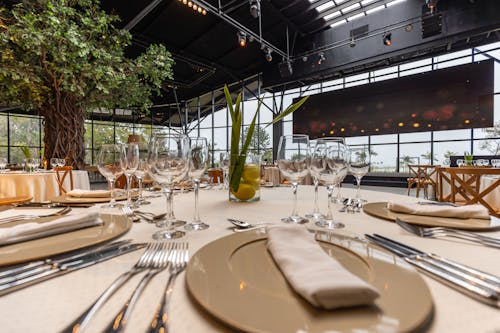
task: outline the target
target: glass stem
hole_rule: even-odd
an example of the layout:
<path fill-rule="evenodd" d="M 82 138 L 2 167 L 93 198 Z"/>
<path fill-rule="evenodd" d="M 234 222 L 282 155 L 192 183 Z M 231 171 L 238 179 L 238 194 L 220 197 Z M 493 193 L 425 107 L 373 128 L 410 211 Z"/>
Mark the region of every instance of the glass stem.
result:
<path fill-rule="evenodd" d="M 127 182 L 127 202 L 126 206 L 130 207 L 132 204 L 132 193 L 131 189 L 132 179 L 132 175 L 125 173 L 126 178 Z"/>
<path fill-rule="evenodd" d="M 194 179 L 194 185 L 195 203 L 195 208 L 193 224 L 198 224 L 201 222 L 199 214 L 199 186 L 200 180 L 198 179 Z"/>
<path fill-rule="evenodd" d="M 115 196 L 115 190 L 114 192 L 115 186 L 115 179 L 114 177 L 110 177 L 108 180 L 109 184 L 110 194 L 110 200 L 109 207 L 114 207 L 116 203 Z"/>
<path fill-rule="evenodd" d="M 296 182 L 292 182 L 293 201 L 293 208 L 291 216 L 293 217 L 298 216 L 297 205 L 297 193 L 298 183 Z"/>
<path fill-rule="evenodd" d="M 313 178 L 314 188 L 314 207 L 313 214 L 315 214 L 319 213 L 318 197 L 318 193 L 319 181 L 317 177 L 315 177 Z"/>
<path fill-rule="evenodd" d="M 360 193 L 361 177 L 356 177 L 357 187 L 356 194 L 356 198 L 358 202 L 361 198 Z"/>
<path fill-rule="evenodd" d="M 138 177 L 136 176 L 138 180 L 138 203 L 141 203 L 143 201 L 142 192 L 142 177 Z"/>
<path fill-rule="evenodd" d="M 328 185 L 327 187 L 328 199 L 328 210 L 326 218 L 327 221 L 333 220 L 332 208 L 333 194 L 335 186 L 331 185 Z"/>
<path fill-rule="evenodd" d="M 166 227 L 166 229 L 170 229 L 170 227 L 172 224 L 173 219 L 172 214 L 173 216 L 172 205 L 172 201 L 171 199 L 172 195 L 172 191 L 170 188 L 166 188 L 164 191 L 165 196 L 166 200 L 166 221 L 158 221 L 157 226 L 158 227 Z"/>

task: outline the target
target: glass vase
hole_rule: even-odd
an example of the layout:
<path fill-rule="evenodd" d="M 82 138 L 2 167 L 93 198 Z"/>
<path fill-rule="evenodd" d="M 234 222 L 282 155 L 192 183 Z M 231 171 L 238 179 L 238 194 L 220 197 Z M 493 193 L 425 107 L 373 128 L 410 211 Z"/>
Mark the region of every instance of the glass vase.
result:
<path fill-rule="evenodd" d="M 229 200 L 236 202 L 252 202 L 260 200 L 261 165 L 261 158 L 260 154 L 248 153 L 245 155 L 240 155 L 233 159 L 230 159 L 238 161 L 235 168 L 231 165 L 229 169 Z M 242 171 L 239 180 L 239 185 L 235 178 L 237 176 L 238 170 L 238 164 L 244 161 Z M 235 190 L 236 184 L 238 184 L 236 192 Z"/>

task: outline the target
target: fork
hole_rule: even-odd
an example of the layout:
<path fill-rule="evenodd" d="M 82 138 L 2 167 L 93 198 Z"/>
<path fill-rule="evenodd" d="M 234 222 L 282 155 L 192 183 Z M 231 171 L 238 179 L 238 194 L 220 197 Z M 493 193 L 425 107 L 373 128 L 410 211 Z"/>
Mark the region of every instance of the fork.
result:
<path fill-rule="evenodd" d="M 478 242 L 483 245 L 496 248 L 500 248 L 500 239 L 495 238 L 476 234 L 474 233 L 459 230 L 442 227 L 423 227 L 407 223 L 398 218 L 397 217 L 396 223 L 401 227 L 407 231 L 418 236 L 425 238 L 430 238 L 451 237 L 471 241 Z"/>
<path fill-rule="evenodd" d="M 168 267 L 169 261 L 171 259 L 175 243 L 163 243 L 159 251 L 153 260 L 153 266 L 141 280 L 130 297 L 124 304 L 120 310 L 105 330 L 104 332 L 110 333 L 117 332 L 123 332 L 127 323 L 133 308 L 136 302 L 142 293 L 142 292 L 154 276 Z"/>
<path fill-rule="evenodd" d="M 72 210 L 71 207 L 67 206 L 61 210 L 59 210 L 53 213 L 41 215 L 34 215 L 24 214 L 18 215 L 2 218 L 0 220 L 0 225 L 16 221 L 34 219 L 48 217 L 64 215 L 68 213 Z"/>
<path fill-rule="evenodd" d="M 129 271 L 125 272 L 118 277 L 99 297 L 88 309 L 69 325 L 60 332 L 69 333 L 82 333 L 94 315 L 115 292 L 126 282 L 133 276 L 149 268 L 153 267 L 155 257 L 161 247 L 161 243 L 149 243 L 145 251 L 133 267 Z"/>
<path fill-rule="evenodd" d="M 169 270 L 170 275 L 165 288 L 162 299 L 158 306 L 157 310 L 149 328 L 149 333 L 169 333 L 169 327 L 168 306 L 175 282 L 176 278 L 186 267 L 187 263 L 189 260 L 188 243 L 178 243 L 174 251 L 173 257 L 170 261 L 171 264 Z"/>
<path fill-rule="evenodd" d="M 140 217 L 136 216 L 135 215 L 134 211 L 129 207 L 127 206 L 123 206 L 121 209 L 124 214 L 128 217 L 131 218 L 132 222 L 138 222 L 140 221 Z"/>

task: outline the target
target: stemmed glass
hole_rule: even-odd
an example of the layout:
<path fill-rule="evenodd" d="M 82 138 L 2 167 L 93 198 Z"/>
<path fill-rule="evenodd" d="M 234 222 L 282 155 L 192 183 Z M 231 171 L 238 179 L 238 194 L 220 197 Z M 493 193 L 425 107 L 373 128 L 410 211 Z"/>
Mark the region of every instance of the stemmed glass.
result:
<path fill-rule="evenodd" d="M 149 168 L 147 159 L 148 157 L 148 148 L 146 144 L 142 143 L 138 143 L 139 151 L 139 159 L 138 166 L 134 174 L 138 181 L 138 197 L 135 203 L 134 207 L 136 208 L 142 205 L 146 205 L 151 203 L 143 198 L 143 180 L 147 173 Z"/>
<path fill-rule="evenodd" d="M 199 214 L 199 188 L 200 180 L 208 166 L 208 161 L 209 157 L 208 150 L 208 143 L 206 138 L 202 137 L 190 138 L 190 140 L 189 176 L 193 181 L 194 185 L 195 203 L 195 209 L 193 221 L 183 227 L 187 230 L 202 230 L 206 229 L 210 226 L 202 221 L 201 220 Z"/>
<path fill-rule="evenodd" d="M 174 182 L 179 181 L 185 177 L 189 168 L 189 140 L 187 136 L 183 135 L 156 135 L 152 141 L 148 158 L 149 172 L 153 179 L 161 185 L 166 198 L 166 206 L 167 210 L 165 219 L 157 221 L 157 226 L 164 229 L 154 233 L 152 238 L 159 240 L 172 239 L 182 237 L 185 233 L 174 229 L 175 217 L 173 213 L 173 191 L 172 186 Z"/>
<path fill-rule="evenodd" d="M 355 177 L 357 184 L 357 188 L 355 198 L 356 202 L 360 205 L 362 204 L 363 200 L 361 199 L 360 192 L 361 181 L 362 177 L 368 173 L 370 165 L 370 151 L 368 145 L 363 145 L 359 146 L 349 147 L 349 172 Z"/>
<path fill-rule="evenodd" d="M 344 224 L 334 220 L 332 209 L 333 193 L 335 189 L 342 181 L 345 177 L 348 169 L 347 156 L 347 148 L 341 139 L 335 138 L 323 138 L 318 139 L 311 158 L 311 166 L 319 174 L 319 178 L 326 186 L 328 194 L 328 211 L 326 217 L 316 222 L 317 226 L 329 229 L 343 228 Z"/>
<path fill-rule="evenodd" d="M 138 167 L 139 163 L 139 147 L 137 143 L 131 143 L 127 144 L 123 144 L 121 147 L 121 157 L 120 162 L 122 170 L 125 175 L 127 182 L 127 200 L 126 207 L 133 207 L 132 200 L 132 193 L 131 189 L 132 181 L 132 177 L 136 171 Z"/>
<path fill-rule="evenodd" d="M 290 217 L 280 219 L 284 222 L 289 223 L 305 223 L 309 220 L 300 216 L 297 211 L 297 192 L 298 184 L 308 173 L 309 143 L 309 139 L 307 135 L 287 135 L 280 138 L 277 159 L 277 164 L 283 175 L 292 185 L 292 189 L 294 197 L 293 202 L 293 209 Z"/>
<path fill-rule="evenodd" d="M 313 218 L 317 220 L 319 219 L 323 219 L 324 215 L 319 212 L 318 197 L 319 177 L 319 173 L 317 172 L 317 168 L 313 167 L 309 164 L 309 173 L 310 173 L 313 180 L 314 188 L 314 209 L 312 213 L 309 213 L 304 216 L 309 219 Z M 311 141 L 310 144 L 310 151 L 312 151 L 311 147 L 314 147 L 316 143 Z M 310 158 L 309 162 L 311 163 L 312 161 Z"/>
<path fill-rule="evenodd" d="M 97 161 L 97 166 L 100 173 L 107 179 L 109 187 L 111 194 L 111 199 L 109 204 L 102 207 L 107 207 L 112 208 L 116 207 L 116 203 L 114 190 L 115 184 L 116 179 L 123 173 L 121 166 L 121 151 L 122 153 L 121 145 L 113 144 L 106 144 L 102 145 L 99 151 Z"/>
<path fill-rule="evenodd" d="M 4 172 L 2 171 L 6 168 L 8 160 L 4 157 L 0 157 L 0 172 Z"/>
<path fill-rule="evenodd" d="M 228 177 L 230 162 L 230 153 L 226 152 L 221 152 L 219 162 L 223 172 L 223 189 L 227 190 L 229 188 L 228 181 Z"/>

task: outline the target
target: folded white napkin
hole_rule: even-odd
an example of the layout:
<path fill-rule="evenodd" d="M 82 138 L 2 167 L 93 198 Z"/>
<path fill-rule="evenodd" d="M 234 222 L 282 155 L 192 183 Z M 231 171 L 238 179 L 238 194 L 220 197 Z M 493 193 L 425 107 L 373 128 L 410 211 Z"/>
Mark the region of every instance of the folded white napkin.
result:
<path fill-rule="evenodd" d="M 281 271 L 294 290 L 302 296 L 314 306 L 329 309 L 344 307 L 348 307 L 371 304 L 379 295 L 378 291 L 368 283 L 348 271 L 336 260 L 328 255 L 319 245 L 305 228 L 298 226 L 267 226 L 267 232 L 268 236 L 267 247 Z"/>
<path fill-rule="evenodd" d="M 69 192 L 68 190 L 67 195 L 71 197 L 84 198 L 109 198 L 111 193 L 110 191 L 106 190 L 87 190 L 75 189 L 70 191 Z"/>
<path fill-rule="evenodd" d="M 480 204 L 471 205 L 457 206 L 457 207 L 445 205 L 425 205 L 414 203 L 404 203 L 388 202 L 387 207 L 390 211 L 408 214 L 430 216 L 456 218 L 465 219 L 469 218 L 486 219 L 490 219 L 488 209 Z"/>
<path fill-rule="evenodd" d="M 37 223 L 34 222 L 22 223 L 12 227 L 4 227 L 0 228 L 0 245 L 4 245 L 39 238 L 71 231 L 79 229 L 103 224 L 103 221 L 99 217 L 99 212 L 90 212 L 65 216 L 52 221 Z"/>

